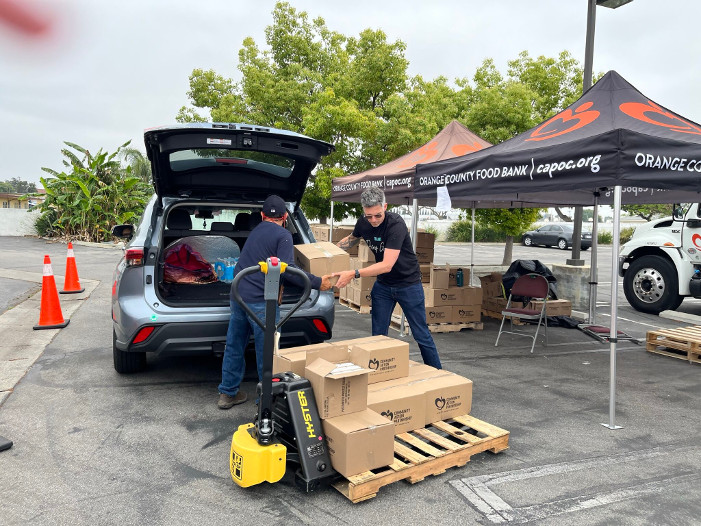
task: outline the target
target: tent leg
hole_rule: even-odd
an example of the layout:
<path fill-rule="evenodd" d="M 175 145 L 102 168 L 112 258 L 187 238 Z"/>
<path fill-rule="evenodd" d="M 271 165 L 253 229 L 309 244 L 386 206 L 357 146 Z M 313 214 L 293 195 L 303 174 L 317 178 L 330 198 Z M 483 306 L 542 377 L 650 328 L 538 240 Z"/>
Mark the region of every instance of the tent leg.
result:
<path fill-rule="evenodd" d="M 475 226 L 475 208 L 473 205 L 471 213 L 472 220 L 471 233 L 471 249 L 470 270 L 470 274 L 469 285 L 473 287 L 474 279 L 474 242 L 475 232 L 474 234 Z"/>
<path fill-rule="evenodd" d="M 616 381 L 616 362 L 617 330 L 618 273 L 618 256 L 620 240 L 620 220 L 621 198 L 622 193 L 621 186 L 616 186 L 614 190 L 614 218 L 613 227 L 612 260 L 611 301 L 611 316 L 609 337 L 610 345 L 610 390 L 609 413 L 609 424 L 602 423 L 602 425 L 612 430 L 622 429 L 622 427 L 615 424 Z"/>
<path fill-rule="evenodd" d="M 589 294 L 589 311 L 588 324 L 595 324 L 597 301 L 597 265 L 598 243 L 598 191 L 595 195 L 595 201 L 593 213 L 592 244 L 591 248 L 590 269 Z"/>
<path fill-rule="evenodd" d="M 414 198 L 412 209 L 412 219 L 411 236 L 412 246 L 415 252 L 417 243 L 418 215 L 418 200 Z M 408 332 L 406 331 L 405 318 L 403 311 L 402 313 L 400 325 L 400 336 L 403 337 L 408 336 Z"/>
<path fill-rule="evenodd" d="M 334 215 L 334 203 L 335 202 L 331 201 L 330 218 L 329 237 L 329 241 L 331 242 L 333 238 Z"/>

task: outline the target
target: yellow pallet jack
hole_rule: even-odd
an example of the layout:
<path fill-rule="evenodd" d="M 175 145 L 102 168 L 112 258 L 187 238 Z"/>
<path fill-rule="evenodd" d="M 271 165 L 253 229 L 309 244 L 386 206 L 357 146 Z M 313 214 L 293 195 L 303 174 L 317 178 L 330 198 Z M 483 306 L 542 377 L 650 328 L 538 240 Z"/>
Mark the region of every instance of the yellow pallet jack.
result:
<path fill-rule="evenodd" d="M 263 373 L 262 381 L 257 386 L 258 404 L 256 421 L 241 425 L 233 435 L 230 456 L 230 470 L 233 481 L 241 487 L 249 487 L 266 481 L 270 483 L 278 482 L 285 474 L 288 462 L 296 464 L 295 483 L 308 493 L 329 485 L 339 476 L 332 466 L 312 388 L 308 380 L 291 372 L 272 375 L 272 367 L 276 332 L 309 297 L 311 286 L 308 276 L 299 269 L 289 266 L 273 256 L 266 261 L 240 271 L 234 279 L 232 289 L 234 298 L 251 318 L 265 331 Z M 266 324 L 262 322 L 244 302 L 238 292 L 238 285 L 241 279 L 248 275 L 260 271 L 265 274 L 264 297 L 266 304 Z M 281 321 L 275 324 L 277 303 L 280 285 L 280 276 L 285 272 L 291 272 L 301 277 L 306 285 L 301 298 Z"/>

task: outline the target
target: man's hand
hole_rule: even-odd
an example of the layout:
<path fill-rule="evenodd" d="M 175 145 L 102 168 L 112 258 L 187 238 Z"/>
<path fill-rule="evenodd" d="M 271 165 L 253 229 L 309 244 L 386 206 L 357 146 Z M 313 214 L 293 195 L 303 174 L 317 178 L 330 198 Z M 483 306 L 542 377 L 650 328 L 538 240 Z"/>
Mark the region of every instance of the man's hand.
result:
<path fill-rule="evenodd" d="M 325 275 L 321 277 L 321 282 L 320 291 L 325 291 L 330 289 L 333 287 L 332 280 L 332 276 L 330 275 Z"/>
<path fill-rule="evenodd" d="M 332 276 L 338 276 L 338 282 L 336 283 L 336 287 L 341 288 L 345 287 L 355 276 L 355 270 L 350 270 L 346 271 L 338 272 L 332 274 Z"/>

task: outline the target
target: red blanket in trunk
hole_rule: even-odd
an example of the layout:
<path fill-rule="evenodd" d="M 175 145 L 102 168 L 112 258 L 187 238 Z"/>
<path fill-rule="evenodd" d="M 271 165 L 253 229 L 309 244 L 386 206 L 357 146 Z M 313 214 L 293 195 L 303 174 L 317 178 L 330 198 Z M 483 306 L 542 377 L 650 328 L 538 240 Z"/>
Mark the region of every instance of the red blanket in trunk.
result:
<path fill-rule="evenodd" d="M 211 266 L 199 253 L 186 243 L 182 243 L 168 249 L 165 255 L 164 276 L 164 282 L 179 283 L 210 283 L 218 280 L 218 279 Z"/>

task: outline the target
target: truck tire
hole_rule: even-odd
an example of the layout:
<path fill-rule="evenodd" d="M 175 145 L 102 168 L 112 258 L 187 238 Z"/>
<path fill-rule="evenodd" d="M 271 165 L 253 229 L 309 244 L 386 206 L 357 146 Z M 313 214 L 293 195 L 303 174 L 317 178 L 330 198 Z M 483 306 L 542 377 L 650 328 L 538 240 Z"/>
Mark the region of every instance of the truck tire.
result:
<path fill-rule="evenodd" d="M 677 308 L 683 299 L 678 293 L 678 279 L 674 266 L 665 259 L 658 256 L 648 255 L 633 260 L 624 274 L 623 287 L 626 298 L 632 307 L 641 312 L 657 314 L 665 310 L 672 310 Z"/>
<path fill-rule="evenodd" d="M 113 362 L 115 370 L 121 374 L 128 374 L 143 371 L 146 367 L 146 352 L 128 352 L 119 350 L 116 345 L 116 334 L 113 329 Z"/>

